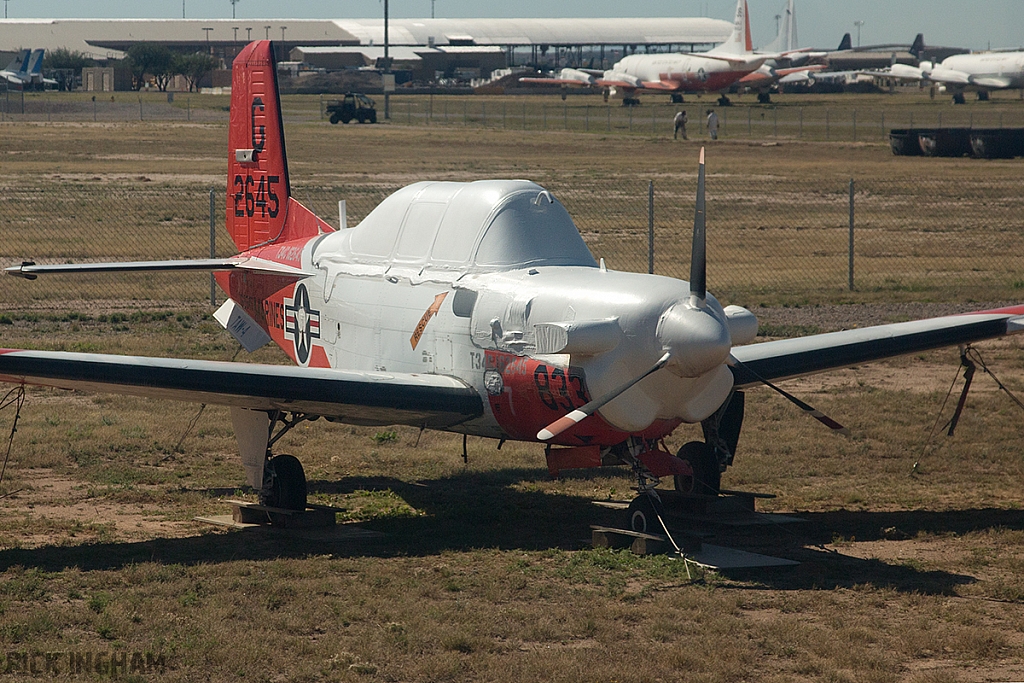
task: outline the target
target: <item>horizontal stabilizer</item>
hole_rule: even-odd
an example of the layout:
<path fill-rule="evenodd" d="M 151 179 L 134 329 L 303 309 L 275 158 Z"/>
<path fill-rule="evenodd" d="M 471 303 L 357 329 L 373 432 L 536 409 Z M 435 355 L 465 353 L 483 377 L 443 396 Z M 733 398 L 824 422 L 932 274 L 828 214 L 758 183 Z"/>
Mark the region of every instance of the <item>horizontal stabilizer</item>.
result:
<path fill-rule="evenodd" d="M 6 274 L 31 280 L 45 274 L 154 272 L 220 271 L 247 270 L 304 278 L 313 274 L 303 270 L 264 259 L 241 256 L 219 259 L 151 261 L 38 265 L 33 262 L 25 262 L 18 266 L 9 267 L 3 270 Z"/>

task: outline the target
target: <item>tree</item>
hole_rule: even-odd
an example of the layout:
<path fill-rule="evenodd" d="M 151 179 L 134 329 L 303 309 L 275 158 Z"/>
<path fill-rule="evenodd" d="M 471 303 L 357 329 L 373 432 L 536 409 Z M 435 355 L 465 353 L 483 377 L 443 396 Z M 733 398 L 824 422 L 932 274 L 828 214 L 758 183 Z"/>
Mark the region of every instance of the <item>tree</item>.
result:
<path fill-rule="evenodd" d="M 175 55 L 172 68 L 175 73 L 181 74 L 185 78 L 189 91 L 198 90 L 198 84 L 208 73 L 217 68 L 220 64 L 219 60 L 209 54 L 196 52 L 192 54 L 183 54 Z"/>
<path fill-rule="evenodd" d="M 141 90 L 145 82 L 145 76 L 148 74 L 154 77 L 155 82 L 160 90 L 164 91 L 173 75 L 171 68 L 173 53 L 165 46 L 152 43 L 137 43 L 127 50 L 127 62 L 131 71 L 134 90 Z"/>
<path fill-rule="evenodd" d="M 91 67 L 95 65 L 95 61 L 83 53 L 78 51 L 73 51 L 65 47 L 61 47 L 46 53 L 43 66 L 47 69 L 70 69 L 78 71 L 86 67 Z"/>
<path fill-rule="evenodd" d="M 47 52 L 43 64 L 45 70 L 52 75 L 58 81 L 59 89 L 63 91 L 69 91 L 73 89 L 77 77 L 83 68 L 94 66 L 95 62 L 82 52 L 69 50 L 66 46 Z"/>

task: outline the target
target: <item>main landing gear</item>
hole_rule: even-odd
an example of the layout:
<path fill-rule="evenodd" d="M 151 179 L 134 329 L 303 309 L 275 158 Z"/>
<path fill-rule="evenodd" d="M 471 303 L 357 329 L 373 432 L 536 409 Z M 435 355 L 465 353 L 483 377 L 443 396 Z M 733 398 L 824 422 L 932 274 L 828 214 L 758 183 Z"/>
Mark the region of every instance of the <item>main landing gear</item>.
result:
<path fill-rule="evenodd" d="M 293 427 L 305 421 L 313 421 L 320 417 L 301 414 L 292 414 L 290 418 L 280 410 L 270 414 L 271 420 L 270 424 L 271 436 L 267 444 L 266 459 L 263 470 L 263 484 L 259 494 L 259 503 L 264 506 L 295 510 L 306 510 L 307 484 L 303 468 L 299 460 L 291 455 L 283 454 L 272 457 L 271 448 L 276 442 Z M 278 422 L 282 425 L 276 435 L 271 434 Z"/>

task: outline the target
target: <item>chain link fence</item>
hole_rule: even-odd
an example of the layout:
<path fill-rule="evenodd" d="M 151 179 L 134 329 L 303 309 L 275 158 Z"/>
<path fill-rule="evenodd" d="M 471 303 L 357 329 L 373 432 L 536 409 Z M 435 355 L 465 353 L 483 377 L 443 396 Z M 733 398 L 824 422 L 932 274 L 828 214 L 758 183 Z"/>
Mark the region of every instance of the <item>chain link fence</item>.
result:
<path fill-rule="evenodd" d="M 751 95 L 735 96 L 731 106 L 719 106 L 711 99 L 672 104 L 666 96 L 645 96 L 642 106 L 624 107 L 619 100 L 602 101 L 601 97 L 575 95 L 563 101 L 549 95 L 468 96 L 395 94 L 390 101 L 390 124 L 418 127 L 441 126 L 517 131 L 563 131 L 603 134 L 667 137 L 672 135 L 675 112 L 685 110 L 690 118 L 687 128 L 690 138 L 707 139 L 706 117 L 712 109 L 718 114 L 720 138 L 735 140 L 787 140 L 857 142 L 888 140 L 889 129 L 961 127 L 966 128 L 1004 128 L 1024 126 L 1024 109 L 1016 98 L 1004 96 L 997 100 L 959 107 L 946 106 L 944 96 L 932 101 L 913 91 L 858 100 L 856 95 L 830 102 L 802 99 L 798 96 L 778 95 L 771 104 L 752 104 Z M 135 121 L 222 122 L 228 120 L 230 96 L 148 92 L 86 93 L 29 93 L 0 90 L 0 121 L 130 122 Z M 290 123 L 327 121 L 326 105 L 337 98 L 325 95 L 295 95 L 282 97 L 283 118 Z M 377 96 L 379 121 L 384 121 L 382 97 Z"/>
<path fill-rule="evenodd" d="M 1024 287 L 1024 194 L 1019 180 L 946 179 L 854 180 L 848 178 L 818 179 L 811 189 L 784 177 L 710 174 L 707 191 L 709 287 L 726 301 L 750 304 L 778 298 L 824 302 L 851 299 L 850 281 L 857 296 L 897 292 L 902 300 L 1014 299 Z M 149 181 L 143 178 L 113 182 L 98 179 L 0 187 L 0 265 L 7 267 L 28 259 L 39 263 L 204 258 L 211 254 L 211 188 Z M 210 277 L 194 273 L 51 275 L 31 282 L 9 277 L 0 278 L 0 302 L 6 308 L 66 308 L 209 307 Z M 649 181 L 596 178 L 583 185 L 574 178 L 554 177 L 539 180 L 566 205 L 592 252 L 614 269 L 647 272 L 650 247 Z M 653 242 L 655 273 L 684 278 L 688 275 L 696 177 L 654 183 Z M 294 196 L 334 226 L 338 224 L 338 199 L 346 200 L 349 226 L 355 225 L 397 186 L 368 183 L 363 185 L 294 187 Z M 224 228 L 225 190 L 213 189 L 214 255 L 229 257 L 235 250 Z"/>

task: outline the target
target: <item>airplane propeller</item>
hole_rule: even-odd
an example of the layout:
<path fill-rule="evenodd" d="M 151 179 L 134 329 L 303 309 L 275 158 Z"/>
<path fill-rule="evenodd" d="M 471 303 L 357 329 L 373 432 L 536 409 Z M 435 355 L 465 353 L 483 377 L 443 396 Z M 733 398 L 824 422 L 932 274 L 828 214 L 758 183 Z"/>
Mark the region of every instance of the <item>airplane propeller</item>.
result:
<path fill-rule="evenodd" d="M 743 368 L 749 372 L 755 379 L 771 389 L 775 391 L 809 415 L 834 431 L 845 436 L 850 436 L 850 430 L 827 415 L 754 372 L 751 368 L 732 356 L 730 356 L 730 362 Z"/>
<path fill-rule="evenodd" d="M 706 303 L 706 226 L 705 203 L 705 151 L 703 146 L 700 151 L 697 194 L 692 242 L 690 272 L 690 283 L 691 305 L 697 308 L 703 308 Z"/>
<path fill-rule="evenodd" d="M 541 441 L 547 441 L 557 436 L 580 422 L 645 378 L 666 365 L 671 357 L 671 352 L 666 352 L 654 365 L 641 375 L 628 381 L 600 398 L 594 400 L 558 419 L 540 431 L 536 437 Z"/>

